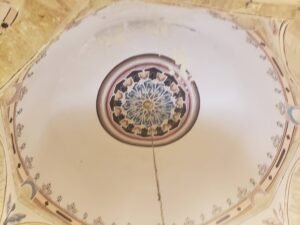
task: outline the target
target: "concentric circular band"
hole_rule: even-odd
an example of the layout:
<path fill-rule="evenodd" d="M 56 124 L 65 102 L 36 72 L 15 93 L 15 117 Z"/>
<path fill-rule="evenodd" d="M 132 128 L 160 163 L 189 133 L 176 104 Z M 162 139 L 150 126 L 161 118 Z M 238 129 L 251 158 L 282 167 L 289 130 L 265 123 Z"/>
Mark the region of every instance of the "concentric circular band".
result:
<path fill-rule="evenodd" d="M 198 90 L 188 71 L 183 71 L 180 66 L 175 63 L 175 61 L 167 57 L 155 54 L 146 54 L 136 56 L 125 60 L 111 70 L 102 83 L 98 93 L 97 104 L 97 112 L 100 122 L 105 130 L 111 135 L 118 140 L 128 144 L 143 146 L 159 146 L 168 144 L 177 140 L 186 134 L 193 126 L 197 118 L 200 107 L 200 99 Z"/>

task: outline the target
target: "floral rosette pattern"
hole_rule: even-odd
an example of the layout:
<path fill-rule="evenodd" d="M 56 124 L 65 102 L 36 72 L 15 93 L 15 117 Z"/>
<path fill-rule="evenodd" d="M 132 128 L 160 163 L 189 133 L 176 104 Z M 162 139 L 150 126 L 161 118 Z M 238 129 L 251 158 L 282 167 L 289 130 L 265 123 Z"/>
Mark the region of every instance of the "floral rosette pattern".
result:
<path fill-rule="evenodd" d="M 170 143 L 185 135 L 195 122 L 199 111 L 199 97 L 197 88 L 191 78 L 187 73 L 183 75 L 178 65 L 171 59 L 157 55 L 151 54 L 133 57 L 126 60 L 113 69 L 108 75 L 101 85 L 98 95 L 97 104 L 97 110 L 99 119 L 102 125 L 112 136 L 125 143 L 136 145 L 150 146 L 154 145 L 157 146 Z M 192 113 L 192 119 L 189 118 Z M 183 126 L 183 132 L 180 131 Z"/>

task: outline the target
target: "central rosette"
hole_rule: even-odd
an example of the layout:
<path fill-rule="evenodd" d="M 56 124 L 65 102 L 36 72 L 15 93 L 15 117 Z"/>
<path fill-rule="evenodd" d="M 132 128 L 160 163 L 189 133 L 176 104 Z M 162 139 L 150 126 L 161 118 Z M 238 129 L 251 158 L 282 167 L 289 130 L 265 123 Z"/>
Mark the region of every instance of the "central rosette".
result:
<path fill-rule="evenodd" d="M 200 106 L 200 100 L 197 88 L 188 71 L 183 70 L 171 59 L 167 57 L 155 54 L 146 54 L 131 57 L 125 60 L 112 69 L 102 83 L 98 94 L 97 103 L 97 111 L 100 122 L 107 132 L 119 140 L 129 144 L 147 146 L 159 146 L 167 144 L 177 140 L 184 135 L 191 129 L 197 118 Z"/>
<path fill-rule="evenodd" d="M 163 136 L 173 129 L 177 128 L 186 112 L 186 102 L 185 104 L 186 95 L 183 89 L 179 84 L 175 77 L 169 74 L 163 72 L 157 68 L 152 67 L 141 71 L 133 71 L 123 80 L 117 83 L 114 90 L 114 94 L 110 100 L 113 121 L 121 127 L 121 129 L 129 134 L 145 137 L 156 136 Z"/>
<path fill-rule="evenodd" d="M 152 102 L 148 100 L 146 100 L 145 102 L 144 100 L 143 107 L 144 109 L 150 111 L 153 109 L 153 104 L 154 106 L 153 102 Z"/>
<path fill-rule="evenodd" d="M 174 111 L 176 100 L 173 95 L 169 88 L 164 85 L 156 80 L 152 80 L 148 78 L 141 80 L 133 86 L 129 92 L 125 94 L 125 102 L 122 108 L 126 111 L 127 117 L 135 123 L 135 125 L 143 126 L 147 128 L 155 128 L 160 126 L 169 119 L 171 115 Z"/>

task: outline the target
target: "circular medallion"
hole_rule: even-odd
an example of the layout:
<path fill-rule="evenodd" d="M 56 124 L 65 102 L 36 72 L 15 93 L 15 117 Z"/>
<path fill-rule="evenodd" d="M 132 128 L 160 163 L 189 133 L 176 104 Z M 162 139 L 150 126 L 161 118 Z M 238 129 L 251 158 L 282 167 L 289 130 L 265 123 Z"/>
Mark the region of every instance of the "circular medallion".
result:
<path fill-rule="evenodd" d="M 146 54 L 129 58 L 124 61 L 111 70 L 102 83 L 99 91 L 97 101 L 97 111 L 99 119 L 104 129 L 117 139 L 125 143 L 144 146 L 158 146 L 168 144 L 179 139 L 187 133 L 193 126 L 197 118 L 200 107 L 200 100 L 197 87 L 188 72 L 181 69 L 180 65 L 177 65 L 174 60 L 167 57 L 155 54 Z"/>

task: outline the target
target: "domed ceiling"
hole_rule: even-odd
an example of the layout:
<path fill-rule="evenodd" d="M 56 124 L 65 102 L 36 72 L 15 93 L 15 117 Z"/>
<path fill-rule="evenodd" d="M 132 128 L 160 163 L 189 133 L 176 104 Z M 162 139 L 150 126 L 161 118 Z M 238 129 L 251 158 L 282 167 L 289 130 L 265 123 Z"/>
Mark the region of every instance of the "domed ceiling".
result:
<path fill-rule="evenodd" d="M 289 78 L 270 47 L 257 31 L 247 29 L 235 18 L 208 9 L 179 7 L 175 6 L 126 1 L 111 5 L 85 17 L 54 40 L 26 70 L 14 86 L 15 93 L 8 102 L 9 137 L 12 141 L 12 150 L 18 176 L 23 186 L 31 187 L 30 199 L 66 223 L 76 224 L 90 224 L 94 225 L 119 224 L 167 225 L 223 224 L 245 215 L 251 208 L 255 208 L 257 194 L 270 192 L 295 139 L 297 120 L 296 94 L 292 89 Z"/>

